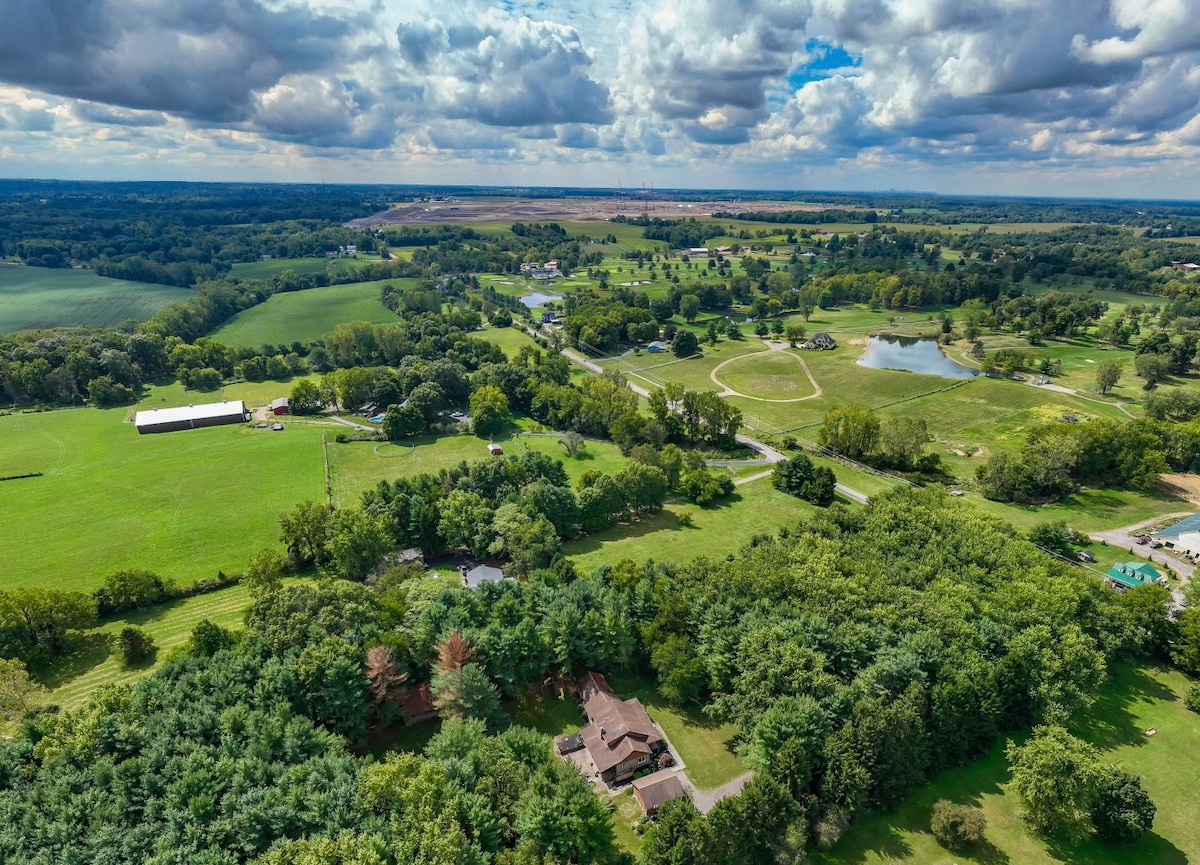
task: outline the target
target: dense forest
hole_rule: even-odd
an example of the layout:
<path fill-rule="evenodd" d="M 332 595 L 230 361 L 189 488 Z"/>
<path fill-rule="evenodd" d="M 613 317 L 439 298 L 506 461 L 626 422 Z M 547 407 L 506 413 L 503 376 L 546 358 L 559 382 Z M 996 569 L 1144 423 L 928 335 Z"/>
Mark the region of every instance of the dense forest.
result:
<path fill-rule="evenodd" d="M 372 585 L 332 578 L 310 585 L 284 585 L 260 567 L 253 573 L 254 604 L 242 633 L 201 622 L 181 655 L 144 681 L 103 691 L 79 711 L 34 711 L 0 750 L 0 859 L 27 862 L 122 862 L 618 863 L 608 811 L 573 768 L 551 756 L 549 740 L 508 723 L 507 710 L 551 670 L 569 678 L 588 670 L 653 670 L 664 696 L 740 726 L 742 753 L 756 772 L 752 784 L 704 817 L 684 808 L 648 833 L 644 862 L 746 863 L 792 861 L 805 847 L 829 844 L 857 814 L 892 803 L 931 774 L 974 758 L 1004 733 L 1087 709 L 1116 659 L 1196 653 L 1191 620 L 1173 626 L 1166 618 L 1167 591 L 1154 585 L 1117 596 L 1084 571 L 1056 563 L 1000 522 L 932 490 L 880 496 L 866 511 L 836 507 L 776 537 L 761 537 L 726 560 L 667 566 L 626 562 L 584 578 L 568 567 L 533 571 L 528 581 L 486 585 L 474 592 L 399 565 Z M 366 739 L 399 722 L 403 696 L 427 680 L 444 724 L 421 755 L 362 756 Z"/>

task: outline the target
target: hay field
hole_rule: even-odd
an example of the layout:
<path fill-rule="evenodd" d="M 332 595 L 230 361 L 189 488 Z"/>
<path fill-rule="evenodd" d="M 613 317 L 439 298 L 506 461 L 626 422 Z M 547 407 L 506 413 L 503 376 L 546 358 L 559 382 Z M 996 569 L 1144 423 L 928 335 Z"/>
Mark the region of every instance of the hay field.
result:
<path fill-rule="evenodd" d="M 187 300 L 193 293 L 190 289 L 99 277 L 91 269 L 54 269 L 5 264 L 0 264 L 0 334 L 27 329 L 71 326 L 113 327 L 127 320 L 145 320 L 166 304 Z"/>
<path fill-rule="evenodd" d="M 379 302 L 380 289 L 385 285 L 401 286 L 415 284 L 417 280 L 405 279 L 386 280 L 330 286 L 274 295 L 265 302 L 240 313 L 212 334 L 214 339 L 239 348 L 255 348 L 266 343 L 274 345 L 319 339 L 340 323 L 362 320 L 376 324 L 397 323 L 397 316 Z"/>

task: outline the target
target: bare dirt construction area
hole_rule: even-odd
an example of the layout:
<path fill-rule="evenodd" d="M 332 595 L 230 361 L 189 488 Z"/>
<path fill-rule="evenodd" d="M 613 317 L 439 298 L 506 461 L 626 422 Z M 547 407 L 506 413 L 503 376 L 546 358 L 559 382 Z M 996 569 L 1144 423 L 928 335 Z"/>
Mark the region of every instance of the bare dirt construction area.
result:
<path fill-rule="evenodd" d="M 345 226 L 359 228 L 384 225 L 522 221 L 607 221 L 619 215 L 636 216 L 642 213 L 674 217 L 685 216 L 706 217 L 717 211 L 760 212 L 777 212 L 825 209 L 825 205 L 791 203 L 713 201 L 678 201 L 632 198 L 527 199 L 509 198 L 463 199 L 420 202 L 397 206 L 379 213 L 349 221 Z"/>
<path fill-rule="evenodd" d="M 1162 474 L 1159 485 L 1165 492 L 1193 503 L 1200 503 L 1200 476 L 1192 474 Z"/>

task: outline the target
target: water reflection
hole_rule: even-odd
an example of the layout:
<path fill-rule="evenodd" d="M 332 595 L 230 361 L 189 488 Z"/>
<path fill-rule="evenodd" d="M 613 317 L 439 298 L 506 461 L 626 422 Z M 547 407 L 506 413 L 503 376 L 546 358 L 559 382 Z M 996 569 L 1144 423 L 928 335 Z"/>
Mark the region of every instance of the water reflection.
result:
<path fill-rule="evenodd" d="M 857 362 L 861 366 L 880 369 L 897 369 L 952 378 L 967 378 L 978 376 L 980 372 L 948 358 L 942 351 L 936 340 L 887 335 L 868 337 L 867 349 Z"/>

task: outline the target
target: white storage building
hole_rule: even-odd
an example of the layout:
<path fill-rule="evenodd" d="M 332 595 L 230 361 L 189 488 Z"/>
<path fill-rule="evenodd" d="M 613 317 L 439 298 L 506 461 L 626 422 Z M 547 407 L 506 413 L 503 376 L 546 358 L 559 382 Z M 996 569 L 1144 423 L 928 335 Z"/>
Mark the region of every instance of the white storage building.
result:
<path fill-rule="evenodd" d="M 243 400 L 176 407 L 151 409 L 137 412 L 135 419 L 135 425 L 140 434 L 165 432 L 229 424 L 245 423 L 251 418 Z"/>

